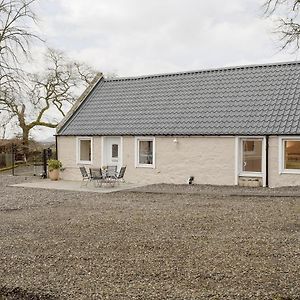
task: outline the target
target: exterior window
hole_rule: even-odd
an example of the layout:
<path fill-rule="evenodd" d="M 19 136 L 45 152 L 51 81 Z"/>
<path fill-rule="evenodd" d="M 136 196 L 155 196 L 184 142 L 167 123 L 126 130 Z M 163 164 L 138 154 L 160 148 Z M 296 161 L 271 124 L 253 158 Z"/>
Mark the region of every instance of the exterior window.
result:
<path fill-rule="evenodd" d="M 291 170 L 300 170 L 300 139 L 299 141 L 293 140 L 285 140 L 284 142 L 283 140 L 284 160 L 284 169 Z"/>
<path fill-rule="evenodd" d="M 112 144 L 112 158 L 118 158 L 118 144 Z"/>
<path fill-rule="evenodd" d="M 81 138 L 83 139 L 78 139 L 78 157 L 79 163 L 91 163 L 92 157 L 92 143 L 90 138 Z"/>
<path fill-rule="evenodd" d="M 150 139 L 144 138 L 138 138 L 137 141 L 137 166 L 144 167 L 154 167 L 154 159 L 155 155 L 154 151 L 154 138 L 148 138 Z"/>

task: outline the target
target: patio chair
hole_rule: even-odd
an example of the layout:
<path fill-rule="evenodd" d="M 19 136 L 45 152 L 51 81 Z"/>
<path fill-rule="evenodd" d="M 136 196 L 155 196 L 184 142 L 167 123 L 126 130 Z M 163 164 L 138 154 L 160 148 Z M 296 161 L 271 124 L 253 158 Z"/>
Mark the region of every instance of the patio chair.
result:
<path fill-rule="evenodd" d="M 125 166 L 121 167 L 121 168 L 116 178 L 116 180 L 119 182 L 117 183 L 124 182 L 125 182 L 124 177 L 125 172 L 126 170 L 126 166 Z"/>
<path fill-rule="evenodd" d="M 104 180 L 104 178 L 102 172 L 100 168 L 91 168 L 89 169 L 90 173 L 90 180 L 93 181 L 95 186 L 98 185 L 98 186 L 100 185 L 101 186 Z"/>
<path fill-rule="evenodd" d="M 86 183 L 85 185 L 86 187 L 91 178 L 90 177 L 87 172 L 86 168 L 84 166 L 80 166 L 82 167 L 79 167 L 82 177 L 81 187 L 82 186 L 83 186 L 86 181 Z"/>
<path fill-rule="evenodd" d="M 106 178 L 116 179 L 117 175 L 117 166 L 107 166 L 106 174 Z"/>

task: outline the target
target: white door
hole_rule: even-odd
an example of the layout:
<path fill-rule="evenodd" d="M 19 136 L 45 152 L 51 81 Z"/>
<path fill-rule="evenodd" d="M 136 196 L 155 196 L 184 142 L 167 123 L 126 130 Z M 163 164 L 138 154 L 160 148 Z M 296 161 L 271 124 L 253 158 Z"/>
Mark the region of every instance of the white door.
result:
<path fill-rule="evenodd" d="M 241 165 L 241 172 L 246 174 L 249 173 L 256 173 L 261 174 L 263 171 L 263 139 L 241 139 L 241 148 L 242 146 L 241 157 L 242 160 Z"/>
<path fill-rule="evenodd" d="M 103 140 L 103 166 L 117 166 L 119 171 L 122 165 L 121 141 L 121 137 L 104 137 Z"/>
<path fill-rule="evenodd" d="M 266 142 L 265 138 L 257 137 L 250 138 L 244 137 L 246 138 L 239 138 L 239 148 L 240 150 L 238 155 L 239 161 L 239 170 L 237 174 L 237 182 L 239 177 L 258 177 L 262 178 L 262 182 L 264 187 L 266 184 Z"/>

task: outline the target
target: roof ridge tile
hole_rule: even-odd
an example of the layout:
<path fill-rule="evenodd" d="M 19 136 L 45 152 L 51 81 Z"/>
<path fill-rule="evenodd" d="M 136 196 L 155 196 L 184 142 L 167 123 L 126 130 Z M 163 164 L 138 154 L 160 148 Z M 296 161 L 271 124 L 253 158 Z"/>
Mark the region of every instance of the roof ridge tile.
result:
<path fill-rule="evenodd" d="M 212 73 L 231 71 L 234 71 L 246 69 L 253 69 L 266 68 L 281 67 L 295 65 L 300 65 L 300 61 L 288 61 L 286 62 L 281 62 L 271 63 L 259 64 L 241 65 L 233 66 L 202 69 L 178 72 L 164 73 L 153 74 L 133 76 L 129 76 L 112 78 L 105 78 L 104 81 L 107 82 L 114 82 L 132 80 L 139 80 L 169 77 L 197 74 Z"/>

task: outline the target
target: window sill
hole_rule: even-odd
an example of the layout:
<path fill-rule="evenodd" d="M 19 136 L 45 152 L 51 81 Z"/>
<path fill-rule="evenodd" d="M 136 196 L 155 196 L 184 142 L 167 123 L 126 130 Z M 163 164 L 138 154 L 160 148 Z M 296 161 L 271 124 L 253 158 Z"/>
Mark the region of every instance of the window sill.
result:
<path fill-rule="evenodd" d="M 79 161 L 78 160 L 77 165 L 92 165 L 92 162 L 90 161 Z"/>
<path fill-rule="evenodd" d="M 153 169 L 156 167 L 152 164 L 153 165 L 148 164 L 150 165 L 143 164 L 139 164 L 135 166 L 137 167 L 135 168 L 149 168 Z"/>
<path fill-rule="evenodd" d="M 282 174 L 293 174 L 298 175 L 296 174 L 300 175 L 300 169 L 296 169 L 294 170 L 284 170 L 279 173 Z"/>

